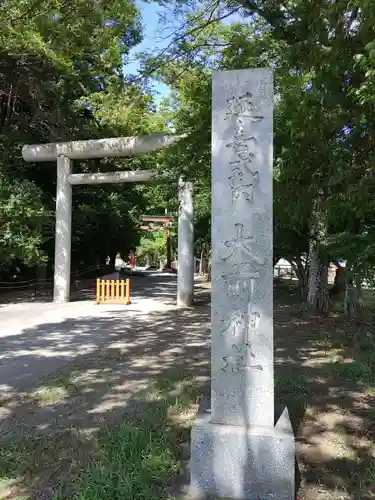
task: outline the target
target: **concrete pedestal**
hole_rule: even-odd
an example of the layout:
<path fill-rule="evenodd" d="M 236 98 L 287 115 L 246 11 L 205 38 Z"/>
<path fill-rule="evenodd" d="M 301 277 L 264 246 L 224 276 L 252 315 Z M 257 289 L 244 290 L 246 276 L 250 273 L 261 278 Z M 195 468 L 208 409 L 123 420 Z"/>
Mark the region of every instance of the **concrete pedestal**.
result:
<path fill-rule="evenodd" d="M 275 427 L 271 429 L 264 427 L 251 427 L 217 424 L 211 423 L 208 403 L 204 402 L 199 411 L 191 435 L 191 451 L 190 468 L 191 478 L 189 495 L 191 499 L 226 498 L 237 500 L 294 500 L 295 496 L 295 450 L 294 437 L 287 410 L 285 409 Z"/>

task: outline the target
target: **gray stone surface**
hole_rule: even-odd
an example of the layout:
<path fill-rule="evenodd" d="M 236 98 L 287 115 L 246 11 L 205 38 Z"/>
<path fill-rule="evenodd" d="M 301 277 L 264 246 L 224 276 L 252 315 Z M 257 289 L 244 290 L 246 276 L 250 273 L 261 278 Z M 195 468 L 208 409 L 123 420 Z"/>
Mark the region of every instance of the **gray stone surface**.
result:
<path fill-rule="evenodd" d="M 218 424 L 211 424 L 210 415 L 203 406 L 198 414 L 192 433 L 191 459 L 190 464 L 191 481 L 189 495 L 193 499 L 203 499 L 215 497 L 242 500 L 294 500 L 295 449 L 292 429 L 277 425 L 273 428 L 237 426 Z M 289 421 L 288 414 L 282 413 L 281 421 Z"/>
<path fill-rule="evenodd" d="M 179 207 L 178 230 L 178 272 L 177 303 L 178 307 L 189 307 L 193 305 L 194 295 L 194 269 L 195 265 L 194 248 L 194 219 L 193 196 L 193 186 L 191 182 L 185 182 L 180 179 L 179 184 Z"/>
<path fill-rule="evenodd" d="M 212 319 L 211 394 L 210 411 L 201 409 L 192 431 L 190 467 L 191 475 L 190 494 L 192 498 L 204 498 L 208 495 L 239 500 L 294 500 L 295 449 L 293 433 L 287 409 L 283 413 L 275 427 L 274 420 L 273 290 L 273 225 L 272 221 L 273 143 L 273 92 L 272 71 L 267 68 L 218 72 L 213 78 L 212 123 Z"/>
<path fill-rule="evenodd" d="M 72 219 L 72 186 L 67 182 L 67 177 L 71 171 L 71 160 L 67 157 L 62 155 L 57 158 L 57 177 L 56 200 L 56 218 L 55 241 L 54 278 L 54 286 L 53 299 L 55 303 L 60 304 L 70 301 L 70 282 L 71 260 Z"/>
<path fill-rule="evenodd" d="M 273 426 L 274 411 L 273 350 L 273 296 L 272 159 L 272 132 L 273 98 L 272 71 L 266 69 L 255 69 L 218 72 L 213 78 L 212 149 L 212 422 L 225 424 Z"/>
<path fill-rule="evenodd" d="M 65 142 L 41 144 L 35 145 L 25 145 L 22 150 L 22 155 L 24 160 L 30 162 L 39 162 L 52 161 L 63 155 L 73 160 L 82 160 L 90 158 L 119 157 L 131 156 L 135 154 L 146 153 L 156 150 L 168 147 L 182 139 L 184 135 L 156 134 L 151 134 L 145 136 L 123 137 Z"/>

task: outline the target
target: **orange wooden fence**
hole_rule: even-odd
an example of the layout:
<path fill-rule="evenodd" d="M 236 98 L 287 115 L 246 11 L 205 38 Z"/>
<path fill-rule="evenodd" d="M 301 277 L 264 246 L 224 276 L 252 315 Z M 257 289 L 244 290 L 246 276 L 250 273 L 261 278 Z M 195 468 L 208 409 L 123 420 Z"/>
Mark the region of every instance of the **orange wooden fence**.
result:
<path fill-rule="evenodd" d="M 97 304 L 130 304 L 130 279 L 122 280 L 113 280 L 97 279 L 97 289 L 96 300 Z"/>

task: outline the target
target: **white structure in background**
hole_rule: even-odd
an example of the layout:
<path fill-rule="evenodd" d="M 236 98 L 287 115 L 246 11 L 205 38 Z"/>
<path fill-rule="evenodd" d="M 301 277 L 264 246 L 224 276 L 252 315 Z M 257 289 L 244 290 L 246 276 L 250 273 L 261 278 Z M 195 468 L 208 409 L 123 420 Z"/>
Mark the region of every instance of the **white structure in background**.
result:
<path fill-rule="evenodd" d="M 287 279 L 298 280 L 298 279 L 292 265 L 288 260 L 281 258 L 274 267 L 274 278 L 282 278 Z M 328 283 L 333 285 L 336 274 L 337 267 L 335 263 L 331 262 L 329 266 L 328 273 Z M 346 267 L 346 261 L 340 260 L 339 262 L 341 267 Z"/>
<path fill-rule="evenodd" d="M 274 267 L 274 277 L 283 277 L 288 278 L 288 276 L 290 280 L 292 273 L 292 267 L 290 262 L 285 259 L 281 258 L 279 260 Z"/>
<path fill-rule="evenodd" d="M 125 263 L 123 259 L 121 257 L 117 256 L 116 255 L 115 262 L 115 269 L 118 275 L 122 268 L 123 269 L 125 267 Z"/>
<path fill-rule="evenodd" d="M 22 150 L 23 159 L 28 162 L 40 162 L 57 161 L 56 223 L 54 275 L 54 292 L 53 299 L 55 303 L 69 302 L 70 290 L 72 198 L 72 185 L 133 182 L 145 182 L 153 179 L 153 171 L 122 171 L 106 173 L 72 173 L 72 161 L 94 158 L 115 157 L 123 157 L 148 152 L 167 147 L 180 140 L 184 136 L 178 136 L 162 134 L 156 134 L 147 136 L 111 138 L 96 140 L 66 142 L 24 146 Z M 179 227 L 179 243 L 184 259 L 180 260 L 180 271 L 178 275 L 178 294 L 177 301 L 179 306 L 190 306 L 193 300 L 194 270 L 193 262 L 194 254 L 192 188 L 190 184 L 180 185 L 180 209 L 179 222 L 182 228 Z"/>

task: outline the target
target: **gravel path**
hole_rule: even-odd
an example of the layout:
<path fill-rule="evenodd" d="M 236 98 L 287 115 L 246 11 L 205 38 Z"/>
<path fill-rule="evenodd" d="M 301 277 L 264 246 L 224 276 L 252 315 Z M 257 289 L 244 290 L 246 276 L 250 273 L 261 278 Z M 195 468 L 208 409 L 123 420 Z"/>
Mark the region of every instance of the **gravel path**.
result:
<path fill-rule="evenodd" d="M 133 319 L 149 313 L 175 309 L 176 275 L 155 274 L 144 277 L 132 277 L 132 304 L 128 306 L 108 305 L 97 306 L 93 299 L 73 302 L 61 305 L 39 302 L 2 305 L 0 309 L 0 397 L 11 396 L 28 389 L 40 378 L 52 373 L 79 356 L 89 354 L 111 341 L 123 329 L 128 328 Z M 86 296 L 94 294 L 90 289 Z M 85 297 L 85 290 L 81 293 Z"/>

